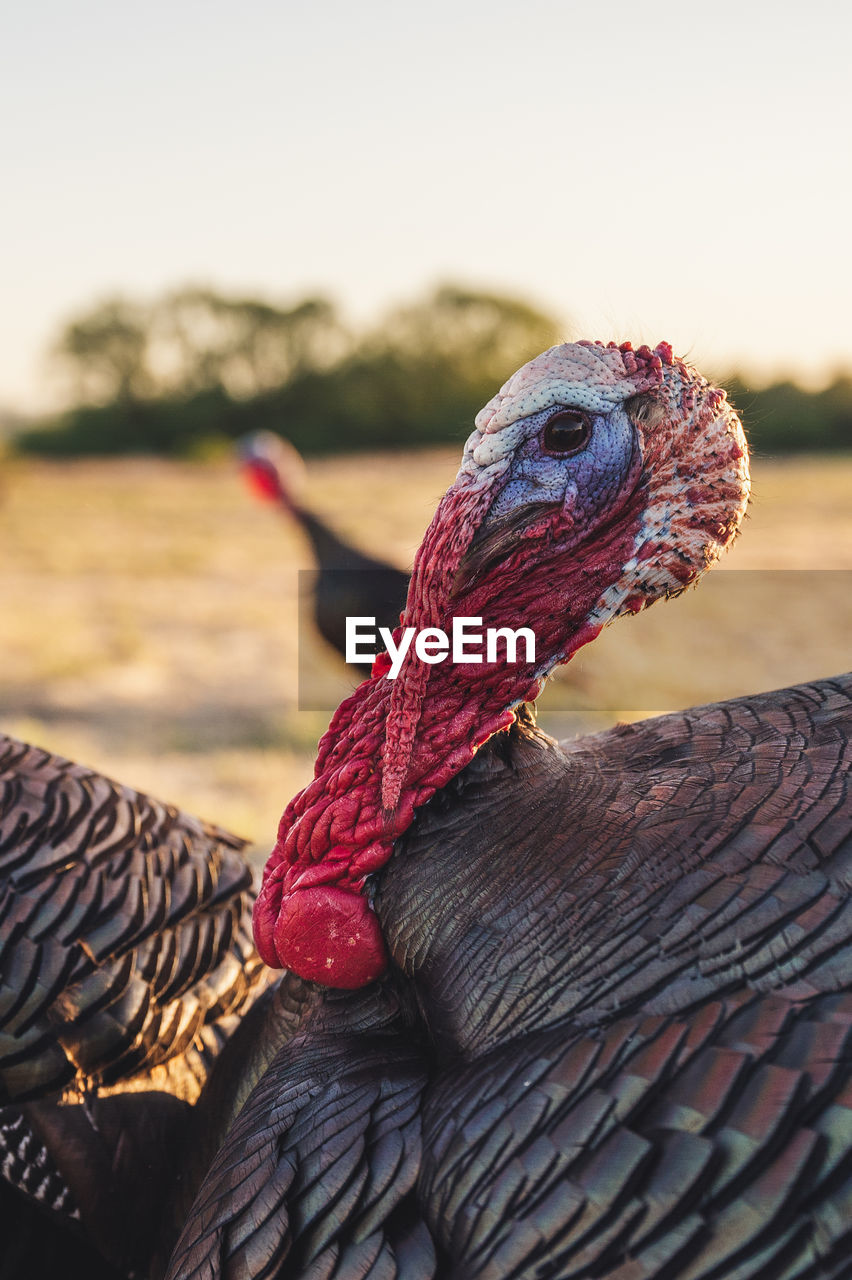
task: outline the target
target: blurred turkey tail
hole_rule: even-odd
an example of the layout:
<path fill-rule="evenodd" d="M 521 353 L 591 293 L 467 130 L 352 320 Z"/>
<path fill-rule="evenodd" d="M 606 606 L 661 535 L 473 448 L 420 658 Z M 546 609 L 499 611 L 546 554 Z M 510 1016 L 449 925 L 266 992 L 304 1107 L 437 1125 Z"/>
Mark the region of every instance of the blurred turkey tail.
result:
<path fill-rule="evenodd" d="M 409 575 L 385 561 L 368 555 L 339 535 L 319 516 L 299 501 L 298 495 L 303 485 L 305 470 L 301 455 L 286 441 L 271 432 L 259 432 L 242 438 L 236 445 L 246 478 L 253 492 L 263 500 L 277 503 L 297 522 L 310 542 L 317 568 L 316 580 L 312 583 L 314 622 L 322 637 L 345 658 L 347 617 L 373 617 L 378 626 L 393 630 L 398 626 L 407 598 Z M 355 664 L 364 676 L 370 673 L 371 663 Z"/>

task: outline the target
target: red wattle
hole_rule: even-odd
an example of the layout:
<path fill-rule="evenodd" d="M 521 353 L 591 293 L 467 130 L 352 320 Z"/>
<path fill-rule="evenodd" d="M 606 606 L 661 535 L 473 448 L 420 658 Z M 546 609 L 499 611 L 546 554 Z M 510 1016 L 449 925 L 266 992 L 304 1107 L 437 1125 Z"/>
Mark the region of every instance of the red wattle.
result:
<path fill-rule="evenodd" d="M 322 884 L 294 890 L 283 896 L 273 930 L 274 964 L 291 970 L 304 979 L 339 988 L 357 989 L 378 978 L 387 967 L 387 952 L 376 915 L 362 893 L 329 884 Z"/>

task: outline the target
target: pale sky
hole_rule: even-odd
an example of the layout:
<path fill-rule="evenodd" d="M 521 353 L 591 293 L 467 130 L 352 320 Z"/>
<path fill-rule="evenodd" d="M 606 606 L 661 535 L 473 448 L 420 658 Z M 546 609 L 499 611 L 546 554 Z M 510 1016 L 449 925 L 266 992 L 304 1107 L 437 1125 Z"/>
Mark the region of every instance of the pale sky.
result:
<path fill-rule="evenodd" d="M 818 375 L 852 359 L 852 97 L 848 64 L 852 35 L 852 9 L 829 0 L 789 3 L 523 0 L 434 0 L 418 6 L 383 0 L 242 0 L 148 0 L 140 6 L 104 0 L 27 0 L 4 19 L 0 33 L 0 233 L 4 250 L 0 298 L 0 406 L 33 409 L 49 402 L 42 355 L 64 319 L 112 292 L 143 296 L 189 281 L 295 302 L 310 290 L 332 294 L 350 317 L 368 319 L 444 279 L 520 293 L 566 317 L 566 336 L 666 340 L 718 375 L 738 363 L 762 374 Z"/>

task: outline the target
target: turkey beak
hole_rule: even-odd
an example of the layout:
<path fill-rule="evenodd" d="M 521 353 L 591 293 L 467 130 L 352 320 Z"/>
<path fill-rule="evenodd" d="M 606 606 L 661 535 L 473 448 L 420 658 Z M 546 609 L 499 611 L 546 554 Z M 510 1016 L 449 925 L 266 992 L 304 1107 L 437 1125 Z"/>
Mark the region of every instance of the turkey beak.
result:
<path fill-rule="evenodd" d="M 474 587 L 491 568 L 505 560 L 523 535 L 526 528 L 537 523 L 544 513 L 561 511 L 561 503 L 527 503 L 516 511 L 493 519 L 487 513 L 458 565 L 453 584 L 453 595 L 458 595 Z"/>

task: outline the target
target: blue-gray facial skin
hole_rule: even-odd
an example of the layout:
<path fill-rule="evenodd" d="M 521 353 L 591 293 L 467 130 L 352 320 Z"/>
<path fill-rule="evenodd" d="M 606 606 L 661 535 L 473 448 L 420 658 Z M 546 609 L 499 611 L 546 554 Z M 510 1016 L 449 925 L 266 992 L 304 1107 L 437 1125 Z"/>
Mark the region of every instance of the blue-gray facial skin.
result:
<path fill-rule="evenodd" d="M 636 480 L 641 462 L 636 430 L 623 405 L 617 406 L 606 415 L 595 415 L 568 405 L 554 405 L 529 417 L 523 422 L 525 441 L 517 449 L 507 481 L 489 511 L 488 520 L 498 520 L 530 504 L 559 505 L 587 530 L 595 525 L 623 490 Z"/>

